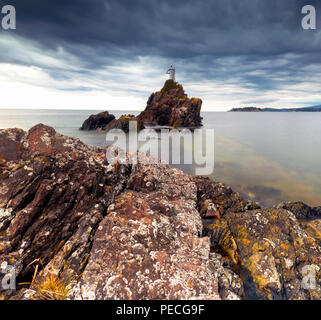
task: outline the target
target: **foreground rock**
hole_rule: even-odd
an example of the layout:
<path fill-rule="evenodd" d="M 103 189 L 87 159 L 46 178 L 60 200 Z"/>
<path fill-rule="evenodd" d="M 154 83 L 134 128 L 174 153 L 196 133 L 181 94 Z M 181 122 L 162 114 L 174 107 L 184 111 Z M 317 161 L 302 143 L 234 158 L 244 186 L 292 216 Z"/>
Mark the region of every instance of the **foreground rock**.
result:
<path fill-rule="evenodd" d="M 59 135 L 53 128 L 38 124 L 27 133 L 18 129 L 0 130 L 0 145 L 8 145 L 7 149 L 1 149 L 0 196 L 0 264 L 8 263 L 16 267 L 17 283 L 30 281 L 36 276 L 35 284 L 27 288 L 19 288 L 18 292 L 5 292 L 5 295 L 18 299 L 44 298 L 37 290 L 48 274 L 63 277 L 67 272 L 74 282 L 68 298 L 101 299 L 148 298 L 163 299 L 171 298 L 179 299 L 196 298 L 221 299 L 218 282 L 224 277 L 219 257 L 214 259 L 221 271 L 215 275 L 210 267 L 210 243 L 208 238 L 200 238 L 202 227 L 201 219 L 196 208 L 197 197 L 196 186 L 191 179 L 180 171 L 160 164 L 133 167 L 107 164 L 105 157 L 105 149 L 88 147 L 78 140 Z M 227 285 L 224 298 L 238 298 Z M 83 272 L 83 276 L 78 280 L 77 276 Z"/>
<path fill-rule="evenodd" d="M 203 234 L 210 237 L 212 250 L 219 252 L 231 262 L 234 270 L 241 278 L 244 291 L 244 296 L 248 299 L 321 299 L 320 277 L 321 265 L 321 230 L 320 207 L 312 208 L 300 202 L 290 202 L 282 203 L 275 208 L 262 208 L 256 203 L 244 200 L 229 188 L 219 183 L 214 183 L 207 178 L 194 177 L 198 190 L 198 206 L 200 213 L 205 220 Z M 309 287 L 310 280 L 309 275 L 315 275 L 313 285 Z M 308 287 L 303 286 L 308 282 Z"/>
<path fill-rule="evenodd" d="M 95 130 L 100 130 L 104 131 L 106 127 L 109 123 L 115 119 L 115 116 L 106 111 L 95 115 L 91 115 L 89 118 L 85 120 L 80 130 L 86 131 Z"/>
<path fill-rule="evenodd" d="M 196 201 L 196 188 L 191 179 L 178 170 L 164 166 L 144 166 L 138 165 L 133 168 L 128 184 L 127 190 L 109 207 L 107 216 L 100 225 L 96 233 L 90 259 L 82 277 L 77 285 L 73 289 L 71 297 L 78 299 L 112 299 L 116 297 L 122 299 L 183 299 L 196 298 L 219 299 L 217 278 L 213 277 L 208 267 L 210 244 L 208 238 L 200 238 L 202 227 L 201 219 L 195 207 Z"/>
<path fill-rule="evenodd" d="M 112 165 L 106 162 L 106 148 L 90 148 L 78 140 L 60 135 L 52 128 L 38 124 L 27 133 L 19 129 L 0 130 L 0 265 L 9 264 L 15 267 L 18 283 L 26 283 L 15 291 L 6 290 L 3 295 L 12 299 L 28 299 L 61 298 L 60 294 L 44 294 L 39 288 L 49 279 L 56 277 L 62 281 L 69 278 L 68 289 L 62 297 L 72 299 L 321 299 L 320 279 L 321 263 L 321 229 L 320 208 L 311 208 L 301 203 L 282 203 L 276 208 L 262 208 L 256 203 L 242 199 L 240 195 L 221 183 L 206 178 L 189 176 L 167 165 L 156 163 L 145 165 Z M 314 277 L 314 281 L 307 282 L 307 272 Z"/>
<path fill-rule="evenodd" d="M 235 268 L 242 279 L 245 295 L 248 299 L 297 299 L 301 300 L 321 298 L 320 276 L 321 258 L 320 238 L 321 220 L 307 221 L 298 221 L 292 212 L 281 209 L 270 209 L 262 208 L 255 210 L 250 210 L 242 213 L 229 211 L 220 219 L 214 219 L 212 224 L 205 227 L 204 234 L 210 236 L 212 247 L 218 248 L 233 261 Z M 315 284 L 309 287 L 310 279 L 309 274 L 314 275 Z M 308 287 L 304 288 L 305 279 L 307 279 Z"/>
<path fill-rule="evenodd" d="M 36 265 L 45 266 L 53 259 L 55 254 L 62 254 L 61 263 L 68 263 L 69 269 L 75 272 L 81 271 L 85 265 L 91 248 L 92 238 L 99 223 L 106 214 L 107 208 L 124 187 L 128 174 L 128 168 L 120 166 L 116 168 L 108 165 L 105 160 L 105 153 L 103 149 L 88 147 L 78 140 L 69 138 L 56 133 L 54 129 L 43 125 L 38 125 L 26 133 L 18 129 L 0 131 L 0 145 L 9 145 L 8 151 L 2 150 L 1 158 L 0 181 L 0 263 L 9 263 L 16 268 L 17 281 L 30 281 Z"/>
<path fill-rule="evenodd" d="M 188 98 L 182 86 L 172 80 L 167 80 L 161 91 L 152 94 L 148 100 L 146 108 L 137 118 L 145 125 L 154 125 L 180 127 L 198 127 L 202 125 L 202 118 L 200 117 L 200 113 L 202 104 L 202 100 L 198 98 Z"/>

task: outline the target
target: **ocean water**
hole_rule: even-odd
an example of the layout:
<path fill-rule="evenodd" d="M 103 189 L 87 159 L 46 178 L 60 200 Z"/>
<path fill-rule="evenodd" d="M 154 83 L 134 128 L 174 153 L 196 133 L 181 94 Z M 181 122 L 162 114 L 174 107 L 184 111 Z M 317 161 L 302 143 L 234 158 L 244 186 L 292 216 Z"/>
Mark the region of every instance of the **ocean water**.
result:
<path fill-rule="evenodd" d="M 215 147 L 215 169 L 211 177 L 227 184 L 240 193 L 246 198 L 258 201 L 263 205 L 271 206 L 283 201 L 295 201 L 300 200 L 314 206 L 321 206 L 321 113 L 251 113 L 203 112 L 203 118 L 204 128 L 214 129 L 215 135 L 213 143 Z M 39 122 L 53 127 L 59 132 L 66 135 L 80 138 L 84 142 L 91 145 L 100 146 L 106 145 L 104 133 L 79 131 L 79 128 L 85 119 L 91 114 L 100 112 L 97 110 L 12 110 L 0 109 L 0 129 L 16 127 L 27 130 Z M 183 171 L 193 174 L 194 165 L 178 165 Z M 126 113 L 136 114 L 140 112 L 111 111 L 117 117 Z"/>

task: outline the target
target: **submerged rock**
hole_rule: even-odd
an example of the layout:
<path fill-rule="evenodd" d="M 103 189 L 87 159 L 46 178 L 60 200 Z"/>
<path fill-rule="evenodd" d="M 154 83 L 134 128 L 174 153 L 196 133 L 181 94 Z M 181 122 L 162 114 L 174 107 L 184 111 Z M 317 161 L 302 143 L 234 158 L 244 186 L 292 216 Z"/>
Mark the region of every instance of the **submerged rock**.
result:
<path fill-rule="evenodd" d="M 202 104 L 202 100 L 198 98 L 188 98 L 182 86 L 172 80 L 167 80 L 162 90 L 152 94 L 148 99 L 146 109 L 137 117 L 143 124 L 150 125 L 170 126 L 177 127 L 198 127 L 202 125 L 202 118 L 200 117 L 200 113 Z"/>
<path fill-rule="evenodd" d="M 317 217 L 321 217 L 321 207 L 317 207 L 313 208 L 300 201 L 296 201 L 298 202 L 283 202 L 277 205 L 277 208 L 281 209 L 285 209 L 290 211 L 299 219 L 307 219 Z"/>
<path fill-rule="evenodd" d="M 88 131 L 93 130 L 100 130 L 104 131 L 106 127 L 109 123 L 115 119 L 115 116 L 106 111 L 95 115 L 91 115 L 88 119 L 85 120 L 80 130 Z"/>

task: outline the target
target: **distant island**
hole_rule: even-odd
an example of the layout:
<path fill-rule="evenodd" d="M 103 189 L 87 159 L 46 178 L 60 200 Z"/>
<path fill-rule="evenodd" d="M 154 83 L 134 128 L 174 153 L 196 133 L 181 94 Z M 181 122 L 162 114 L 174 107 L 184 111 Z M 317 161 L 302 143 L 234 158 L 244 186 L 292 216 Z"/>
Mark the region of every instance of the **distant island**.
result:
<path fill-rule="evenodd" d="M 231 112 L 321 112 L 321 105 L 317 105 L 317 106 L 306 107 L 298 108 L 283 108 L 279 109 L 273 108 L 264 108 L 252 107 L 234 108 L 228 111 Z"/>

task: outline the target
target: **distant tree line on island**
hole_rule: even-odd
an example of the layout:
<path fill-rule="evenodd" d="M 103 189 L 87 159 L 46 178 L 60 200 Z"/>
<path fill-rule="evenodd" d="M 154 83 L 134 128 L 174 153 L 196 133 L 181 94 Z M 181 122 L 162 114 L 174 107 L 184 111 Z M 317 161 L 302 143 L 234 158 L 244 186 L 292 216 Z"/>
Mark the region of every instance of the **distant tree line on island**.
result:
<path fill-rule="evenodd" d="M 283 108 L 279 109 L 273 108 L 264 108 L 252 107 L 234 108 L 229 111 L 230 112 L 321 112 L 321 105 L 317 105 L 319 106 L 304 107 L 300 108 Z"/>

